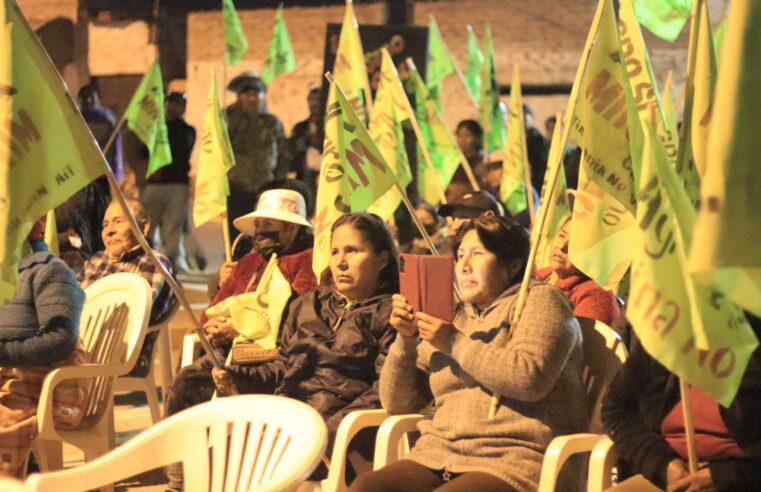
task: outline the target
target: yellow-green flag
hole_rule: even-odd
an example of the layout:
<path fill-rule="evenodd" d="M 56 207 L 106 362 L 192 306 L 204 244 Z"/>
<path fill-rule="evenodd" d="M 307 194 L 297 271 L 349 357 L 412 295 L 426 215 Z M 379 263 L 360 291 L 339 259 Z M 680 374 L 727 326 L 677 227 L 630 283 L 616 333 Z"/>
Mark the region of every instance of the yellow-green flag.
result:
<path fill-rule="evenodd" d="M 393 62 L 387 50 L 382 48 L 381 76 L 372 112 L 370 116 L 369 133 L 376 143 L 386 162 L 395 174 L 400 185 L 403 189 L 411 182 L 412 176 L 406 151 L 402 122 L 411 118 L 410 106 Z M 401 202 L 401 197 L 398 190 L 394 187 L 388 191 L 371 205 L 368 211 L 377 214 L 385 220 L 389 220 Z"/>
<path fill-rule="evenodd" d="M 717 69 L 707 4 L 704 0 L 695 0 L 694 15 L 691 26 L 690 44 L 688 54 L 688 75 L 686 83 L 682 130 L 680 137 L 678 164 L 677 169 L 693 202 L 697 202 L 699 194 L 700 178 L 706 171 L 706 155 L 709 125 L 711 120 L 713 95 L 717 76 Z"/>
<path fill-rule="evenodd" d="M 215 73 L 212 68 L 211 75 L 211 81 L 204 122 L 194 196 L 193 211 L 193 219 L 196 227 L 227 212 L 227 197 L 230 193 L 227 173 L 235 164 L 234 156 L 230 142 L 229 137 L 218 99 Z"/>
<path fill-rule="evenodd" d="M 693 0 L 638 0 L 635 4 L 637 16 L 640 22 L 656 35 L 668 41 L 672 42 L 676 40 L 690 15 L 690 5 Z"/>
<path fill-rule="evenodd" d="M 761 3 L 751 0 L 734 0 L 730 6 L 721 73 L 717 83 L 713 117 L 709 137 L 707 167 L 701 186 L 701 203 L 690 258 L 690 270 L 698 281 L 707 285 L 713 284 L 734 302 L 761 317 L 761 187 L 758 159 L 761 153 L 761 66 L 758 62 L 761 58 Z"/>
<path fill-rule="evenodd" d="M 157 59 L 146 73 L 131 100 L 125 112 L 125 118 L 128 126 L 146 146 L 150 154 L 146 176 L 150 176 L 160 168 L 171 163 L 172 159 L 165 118 L 164 99 L 164 90 L 161 72 Z"/>
<path fill-rule="evenodd" d="M 364 211 L 396 183 L 396 177 L 386 162 L 382 154 L 354 110 L 336 81 L 331 84 L 325 116 L 325 140 L 316 202 L 315 233 L 313 260 L 313 270 L 318 279 L 329 264 L 330 250 L 330 229 L 334 221 L 344 213 Z"/>
<path fill-rule="evenodd" d="M 467 25 L 467 56 L 465 80 L 466 80 L 466 87 L 474 101 L 480 97 L 481 85 L 481 71 L 484 60 L 484 56 L 481 50 L 476 36 L 471 25 Z"/>
<path fill-rule="evenodd" d="M 598 9 L 602 9 L 596 38 L 585 71 L 579 80 L 577 105 L 571 120 L 572 135 L 582 149 L 582 160 L 579 173 L 579 182 L 571 226 L 569 253 L 572 263 L 603 287 L 611 288 L 619 282 L 627 270 L 633 254 L 633 232 L 635 204 L 634 179 L 628 131 L 630 112 L 627 97 L 628 84 L 623 66 L 614 9 L 610 0 L 601 0 Z"/>
<path fill-rule="evenodd" d="M 0 11 L 0 120 L 0 183 L 0 241 L 0 305 L 12 298 L 16 288 L 18 264 L 21 254 L 21 247 L 35 222 L 90 182 L 108 171 L 108 166 L 55 69 L 15 3 L 5 0 Z"/>
<path fill-rule="evenodd" d="M 295 70 L 296 66 L 295 58 L 287 30 L 283 14 L 282 6 L 277 9 L 276 19 L 268 52 L 261 73 L 261 78 L 267 85 L 278 75 Z"/>
<path fill-rule="evenodd" d="M 56 255 L 59 255 L 59 249 L 58 234 L 54 210 L 49 210 L 47 214 L 46 225 L 44 236 L 44 242 L 46 243 L 48 250 Z"/>
<path fill-rule="evenodd" d="M 450 75 L 456 73 L 455 63 L 445 43 L 434 17 L 432 15 L 429 17 L 428 36 L 428 60 L 426 78 L 427 87 L 429 91 L 434 98 L 439 110 L 443 112 L 443 104 L 441 96 L 441 92 L 443 80 Z"/>
<path fill-rule="evenodd" d="M 225 48 L 224 61 L 226 65 L 237 66 L 245 55 L 248 50 L 249 46 L 232 0 L 222 0 L 222 6 L 224 26 L 224 36 Z"/>
<path fill-rule="evenodd" d="M 506 144 L 503 159 L 503 169 L 500 187 L 500 198 L 513 216 L 527 209 L 526 170 L 528 163 L 528 157 L 526 153 L 526 139 L 519 72 L 517 65 L 514 67 L 510 98 L 508 109 L 508 120 Z"/>
<path fill-rule="evenodd" d="M 484 132 L 485 144 L 488 152 L 504 149 L 506 137 L 505 132 L 505 126 L 503 110 L 500 106 L 499 91 L 494 45 L 490 27 L 487 23 L 486 34 L 484 45 L 485 49 L 485 60 L 481 72 L 481 87 L 479 103 L 479 120 Z"/>
<path fill-rule="evenodd" d="M 648 124 L 645 133 L 645 142 L 637 216 L 636 253 L 632 266 L 631 281 L 627 316 L 646 350 L 657 360 L 672 372 L 727 407 L 732 402 L 750 357 L 758 343 L 741 310 L 716 291 L 695 283 L 686 271 L 687 257 L 695 215 L 694 209 L 673 168 L 669 163 L 652 124 Z"/>
<path fill-rule="evenodd" d="M 357 23 L 354 13 L 352 0 L 347 0 L 345 14 L 340 35 L 333 72 L 335 79 L 343 90 L 351 104 L 355 112 L 363 123 L 367 121 L 367 115 L 372 111 L 372 101 L 367 69 Z"/>
<path fill-rule="evenodd" d="M 444 122 L 443 118 L 429 94 L 420 74 L 415 68 L 411 67 L 410 72 L 415 90 L 416 116 L 423 140 L 419 145 L 425 145 L 430 155 L 434 169 L 433 173 L 427 170 L 425 160 L 419 157 L 417 179 L 420 196 L 430 204 L 437 204 L 440 200 L 439 190 L 444 190 L 449 184 L 460 163 L 460 149 L 454 137 Z M 433 181 L 434 175 L 439 184 Z M 419 156 L 423 154 L 418 152 Z"/>
<path fill-rule="evenodd" d="M 662 107 L 664 116 L 669 132 L 672 136 L 677 136 L 678 134 L 678 129 L 674 107 L 674 101 L 672 95 L 672 72 L 669 71 L 666 81 L 665 80 L 662 101 Z M 674 144 L 678 147 L 678 139 L 674 137 Z M 667 146 L 667 154 L 670 152 Z M 671 156 L 669 154 L 669 160 L 671 160 Z"/>
<path fill-rule="evenodd" d="M 255 291 L 229 297 L 223 301 L 210 307 L 206 311 L 207 317 L 225 316 L 231 318 L 235 330 L 241 334 L 234 339 L 233 344 L 243 341 L 256 341 L 263 349 L 276 349 L 280 326 L 285 308 L 292 294 L 292 289 L 289 283 L 280 270 L 277 255 L 273 253 L 266 267 Z"/>
<path fill-rule="evenodd" d="M 562 122 L 559 112 L 553 134 L 548 159 L 548 163 L 540 198 L 540 207 L 549 207 L 543 229 L 537 236 L 539 243 L 535 264 L 538 269 L 549 265 L 552 249 L 552 241 L 560 229 L 571 217 L 571 212 L 567 196 L 567 183 L 563 164 L 564 150 L 560 146 Z M 555 185 L 555 190 L 552 196 L 552 200 L 549 200 L 550 192 L 548 181 L 553 167 L 558 167 L 558 178 Z"/>

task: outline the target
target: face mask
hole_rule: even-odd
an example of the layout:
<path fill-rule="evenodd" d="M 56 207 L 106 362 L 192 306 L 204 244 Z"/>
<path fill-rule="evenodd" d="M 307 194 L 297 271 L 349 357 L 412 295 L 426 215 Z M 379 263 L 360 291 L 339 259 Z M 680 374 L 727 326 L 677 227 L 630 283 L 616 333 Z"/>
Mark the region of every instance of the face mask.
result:
<path fill-rule="evenodd" d="M 279 239 L 279 234 L 276 230 L 272 232 L 266 232 L 256 233 L 253 237 L 253 249 L 258 253 L 267 261 L 272 255 L 274 253 L 281 255 L 283 247 Z"/>

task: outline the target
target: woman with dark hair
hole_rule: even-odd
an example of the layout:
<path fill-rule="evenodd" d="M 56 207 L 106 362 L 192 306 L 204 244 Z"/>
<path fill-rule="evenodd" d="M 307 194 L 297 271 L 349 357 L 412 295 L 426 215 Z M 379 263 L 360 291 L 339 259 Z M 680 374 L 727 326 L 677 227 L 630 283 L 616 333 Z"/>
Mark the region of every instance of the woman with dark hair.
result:
<path fill-rule="evenodd" d="M 395 331 L 390 328 L 391 294 L 398 292 L 399 280 L 396 249 L 384 222 L 377 215 L 366 213 L 352 213 L 339 218 L 332 226 L 330 261 L 319 287 L 301 296 L 290 305 L 282 331 L 282 342 L 275 360 L 258 366 L 231 366 L 229 372 L 214 370 L 215 381 L 224 387 L 233 382 L 241 393 L 273 393 L 298 399 L 314 407 L 325 418 L 332 438 L 343 416 L 353 410 L 379 408 L 378 379 L 388 348 L 395 337 Z"/>
<path fill-rule="evenodd" d="M 508 219 L 493 216 L 477 218 L 461 228 L 458 237 L 456 276 L 463 300 L 457 307 L 453 322 L 449 323 L 413 309 L 401 295 L 394 295 L 390 323 L 400 334 L 390 348 L 380 379 L 380 394 L 383 407 L 393 414 L 418 412 L 435 400 L 433 419 L 420 424 L 421 437 L 405 458 L 387 467 L 358 477 L 351 487 L 352 491 L 419 491 L 446 490 L 535 491 L 538 486 L 544 451 L 554 436 L 585 430 L 587 422 L 586 398 L 581 380 L 582 354 L 580 329 L 563 294 L 554 287 L 534 281 L 530 283 L 526 302 L 518 323 L 510 326 L 527 261 L 530 240 L 522 228 Z M 493 419 L 488 417 L 491 399 L 495 393 L 503 396 Z"/>

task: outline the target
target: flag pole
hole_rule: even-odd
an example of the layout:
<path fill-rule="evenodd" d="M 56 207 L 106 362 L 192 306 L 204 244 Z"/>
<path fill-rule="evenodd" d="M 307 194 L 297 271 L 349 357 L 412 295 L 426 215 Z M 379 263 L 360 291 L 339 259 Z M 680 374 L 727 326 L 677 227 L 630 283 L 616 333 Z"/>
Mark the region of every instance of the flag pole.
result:
<path fill-rule="evenodd" d="M 577 71 L 570 95 L 564 120 L 562 136 L 558 148 L 565 149 L 570 134 L 571 122 L 575 109 L 580 84 L 586 69 L 589 57 L 594 44 L 605 4 L 604 0 L 600 0 L 597 7 Z M 538 247 L 536 243 L 530 249 L 526 270 L 519 293 L 510 329 L 516 326 L 525 305 L 528 288 L 528 282 L 531 277 L 531 266 L 535 260 Z M 495 416 L 499 406 L 501 396 L 495 392 L 491 400 L 488 416 L 491 420 Z M 559 166 L 555 166 L 546 186 L 555 188 L 559 172 Z M 550 207 L 545 207 L 540 212 L 537 230 L 542 230 Z"/>
<path fill-rule="evenodd" d="M 394 177 L 394 187 L 400 195 L 402 200 L 419 232 L 425 241 L 429 249 L 434 256 L 439 256 L 439 253 L 436 247 L 421 221 L 417 215 L 414 207 L 406 193 L 393 172 L 388 166 L 384 159 L 383 161 L 386 166 L 387 170 L 391 172 Z M 458 286 L 453 282 L 453 292 L 458 303 L 462 301 Z M 335 80 L 333 76 L 330 72 L 326 72 L 325 77 L 330 84 L 334 84 Z M 340 90 L 340 85 L 336 87 Z"/>
<path fill-rule="evenodd" d="M 232 252 L 230 238 L 230 233 L 228 215 L 226 210 L 222 215 L 223 240 L 224 242 L 225 254 L 226 262 L 232 262 Z"/>
<path fill-rule="evenodd" d="M 698 471 L 695 437 L 695 433 L 690 388 L 687 382 L 680 377 L 679 382 L 686 438 L 687 444 L 689 471 L 692 475 Z"/>

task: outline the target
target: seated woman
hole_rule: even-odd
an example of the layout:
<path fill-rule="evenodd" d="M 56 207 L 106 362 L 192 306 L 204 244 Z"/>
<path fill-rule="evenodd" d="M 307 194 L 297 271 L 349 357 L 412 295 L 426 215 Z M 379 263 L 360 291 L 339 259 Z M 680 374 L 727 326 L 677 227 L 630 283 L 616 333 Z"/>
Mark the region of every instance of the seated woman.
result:
<path fill-rule="evenodd" d="M 388 325 L 391 308 L 391 294 L 398 291 L 399 281 L 396 249 L 383 221 L 376 215 L 365 213 L 354 213 L 340 217 L 332 226 L 330 262 L 319 287 L 301 296 L 291 304 L 283 327 L 282 342 L 276 360 L 257 366 L 231 366 L 231 372 L 213 370 L 215 380 L 223 389 L 233 382 L 241 393 L 267 393 L 292 397 L 313 406 L 325 419 L 332 437 L 343 417 L 352 410 L 379 408 L 378 377 L 389 347 L 397 333 Z"/>
<path fill-rule="evenodd" d="M 568 247 L 570 239 L 570 219 L 560 229 L 553 241 L 550 267 L 535 270 L 535 277 L 560 289 L 570 300 L 574 315 L 594 319 L 602 322 L 609 326 L 613 326 L 614 322 L 620 317 L 621 311 L 615 294 L 602 288 L 570 262 L 568 254 Z"/>
<path fill-rule="evenodd" d="M 453 324 L 420 312 L 416 313 L 401 295 L 394 296 L 391 324 L 400 333 L 390 350 L 381 374 L 380 394 L 383 407 L 393 414 L 419 412 L 434 399 L 436 408 L 432 420 L 420 424 L 422 435 L 406 458 L 380 470 L 358 476 L 350 491 L 420 491 L 445 490 L 534 491 L 538 486 L 544 451 L 554 436 L 585 430 L 587 423 L 587 404 L 582 381 L 582 339 L 579 327 L 563 294 L 553 287 L 534 281 L 530 283 L 525 307 L 518 324 L 510 326 L 529 252 L 529 237 L 518 225 L 503 217 L 479 217 L 462 227 L 457 236 L 461 241 L 457 251 L 456 276 L 463 301 L 456 309 Z M 493 419 L 488 418 L 491 399 L 495 393 L 503 396 Z"/>
<path fill-rule="evenodd" d="M 19 265 L 19 274 L 15 297 L 0 308 L 0 476 L 20 476 L 37 430 L 37 408 L 43 381 L 48 372 L 59 366 L 76 364 L 82 361 L 82 351 L 77 347 L 79 321 L 85 297 L 72 271 L 59 259 L 47 250 L 41 239 L 45 230 L 44 219 L 40 219 L 28 238 L 35 252 L 22 259 Z M 66 380 L 57 385 L 54 391 L 53 417 L 57 429 L 71 429 L 78 425 L 83 416 L 86 393 L 84 385 L 79 380 Z"/>
<path fill-rule="evenodd" d="M 761 426 L 758 411 L 761 406 L 761 350 L 757 349 L 753 354 L 734 401 L 727 409 L 693 387 L 691 393 L 697 457 L 701 468 L 694 474 L 689 474 L 685 432 L 678 378 L 645 352 L 638 338 L 634 337 L 628 358 L 612 382 L 604 401 L 601 415 L 604 427 L 614 443 L 614 448 L 633 469 L 657 486 L 672 491 L 740 491 L 761 490 Z M 757 336 L 761 335 L 761 319 L 747 316 Z"/>

